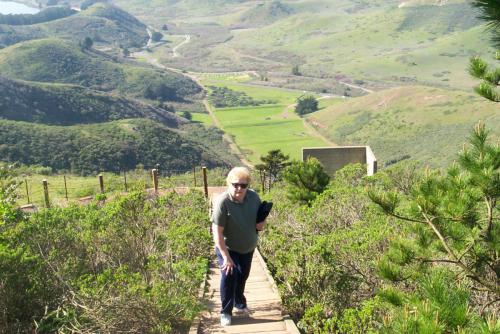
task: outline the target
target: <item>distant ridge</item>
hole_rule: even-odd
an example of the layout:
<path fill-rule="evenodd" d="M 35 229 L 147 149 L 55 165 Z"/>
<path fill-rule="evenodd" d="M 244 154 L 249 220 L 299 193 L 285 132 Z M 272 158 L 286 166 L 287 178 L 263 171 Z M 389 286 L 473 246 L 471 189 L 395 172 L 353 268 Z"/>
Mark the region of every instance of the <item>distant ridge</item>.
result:
<path fill-rule="evenodd" d="M 185 119 L 180 118 L 173 113 L 138 101 L 116 96 L 75 85 L 53 84 L 45 84 L 13 80 L 0 76 L 0 118 L 17 121 L 33 122 L 50 125 L 72 125 L 86 123 L 98 123 L 129 118 L 148 118 L 159 122 L 170 127 L 176 128 L 181 124 L 186 123 Z"/>
<path fill-rule="evenodd" d="M 52 38 L 25 42 L 0 50 L 0 71 L 5 77 L 30 81 L 75 84 L 103 91 L 115 91 L 138 97 L 144 97 L 152 99 L 169 100 L 181 100 L 190 95 L 199 93 L 201 89 L 195 82 L 180 74 L 169 71 L 162 71 L 147 67 L 134 66 L 120 63 L 105 58 L 99 53 L 94 53 L 90 50 L 83 50 L 75 44 L 59 39 Z"/>
<path fill-rule="evenodd" d="M 434 33 L 446 34 L 457 31 L 467 30 L 482 23 L 477 17 L 478 15 L 475 9 L 468 3 L 452 3 L 445 6 L 425 5 L 414 7 L 403 8 L 405 15 L 403 20 L 398 27 L 396 31 L 407 31 L 422 30 Z"/>
<path fill-rule="evenodd" d="M 0 24 L 0 47 L 5 47 L 23 41 L 51 37 L 56 37 L 76 41 L 82 40 L 86 37 L 92 38 L 95 43 L 105 44 L 114 47 L 118 46 L 125 47 L 139 47 L 146 44 L 149 37 L 145 25 L 134 17 L 121 9 L 110 4 L 98 3 L 85 10 L 71 16 L 43 23 L 33 25 L 19 26 Z"/>

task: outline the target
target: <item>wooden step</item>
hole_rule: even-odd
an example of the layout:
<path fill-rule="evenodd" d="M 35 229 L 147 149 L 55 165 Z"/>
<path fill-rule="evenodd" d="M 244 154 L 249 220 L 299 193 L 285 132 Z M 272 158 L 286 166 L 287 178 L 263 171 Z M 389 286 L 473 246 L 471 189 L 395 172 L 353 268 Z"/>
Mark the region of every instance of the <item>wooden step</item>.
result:
<path fill-rule="evenodd" d="M 200 319 L 199 325 L 197 333 L 241 333 L 248 334 L 252 333 L 289 334 L 297 334 L 299 333 L 292 321 L 284 319 L 280 295 L 276 292 L 276 288 L 258 251 L 255 251 L 251 271 L 246 285 L 245 294 L 248 305 L 251 311 L 251 315 L 240 315 L 235 312 L 232 318 L 232 326 L 220 327 L 220 307 L 221 307 L 219 286 L 220 284 L 220 271 L 217 267 L 214 254 L 209 273 L 205 294 L 205 304 L 207 310 Z"/>

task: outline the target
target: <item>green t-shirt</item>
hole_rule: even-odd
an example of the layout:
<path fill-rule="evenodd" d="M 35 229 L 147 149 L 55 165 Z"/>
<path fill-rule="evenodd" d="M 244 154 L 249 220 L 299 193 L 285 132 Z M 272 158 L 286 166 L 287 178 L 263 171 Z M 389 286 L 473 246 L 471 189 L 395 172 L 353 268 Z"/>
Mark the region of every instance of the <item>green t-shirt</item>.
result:
<path fill-rule="evenodd" d="M 255 191 L 248 189 L 244 199 L 243 203 L 231 200 L 229 193 L 227 191 L 219 195 L 215 200 L 211 219 L 212 223 L 224 227 L 223 234 L 226 245 L 228 249 L 243 254 L 249 253 L 255 249 L 257 245 L 258 235 L 256 231 L 256 226 L 257 213 L 261 200 Z"/>

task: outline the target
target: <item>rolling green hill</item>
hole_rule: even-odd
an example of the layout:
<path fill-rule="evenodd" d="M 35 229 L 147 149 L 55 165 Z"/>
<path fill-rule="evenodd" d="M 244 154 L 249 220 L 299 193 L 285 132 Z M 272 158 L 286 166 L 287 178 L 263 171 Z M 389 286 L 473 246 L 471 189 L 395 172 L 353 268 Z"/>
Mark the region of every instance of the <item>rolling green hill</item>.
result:
<path fill-rule="evenodd" d="M 158 69 L 107 53 L 99 46 L 106 45 L 122 48 L 143 45 L 147 38 L 146 27 L 134 17 L 112 5 L 97 3 L 86 10 L 68 17 L 39 24 L 14 26 L 0 25 L 0 40 L 12 39 L 7 43 L 13 45 L 0 49 L 0 160 L 48 166 L 56 170 L 70 170 L 76 173 L 87 174 L 99 171 L 115 171 L 134 168 L 139 164 L 149 167 L 159 163 L 168 171 L 175 172 L 190 170 L 194 165 L 225 166 L 239 162 L 222 138 L 222 133 L 216 129 L 189 122 L 171 111 L 198 110 L 197 103 L 202 88 L 188 77 L 171 71 Z M 85 47 L 80 43 L 86 36 L 94 40 L 93 47 Z"/>
<path fill-rule="evenodd" d="M 55 170 L 69 170 L 74 173 L 87 174 L 102 171 L 119 171 L 125 169 L 133 169 L 140 163 L 149 169 L 158 163 L 163 166 L 164 170 L 178 172 L 191 170 L 193 166 L 202 164 L 210 167 L 221 166 L 227 166 L 231 161 L 224 160 L 205 145 L 185 138 L 182 132 L 175 131 L 150 120 L 136 119 L 89 125 L 67 126 L 56 126 L 38 125 L 31 123 L 0 120 L 0 155 L 3 161 L 17 162 L 29 165 L 41 165 L 51 167 Z"/>
<path fill-rule="evenodd" d="M 186 121 L 167 111 L 138 101 L 93 90 L 79 86 L 63 84 L 45 84 L 12 80 L 0 76 L 0 118 L 11 120 L 31 122 L 55 125 L 72 125 L 84 123 L 97 123 L 129 118 L 150 118 L 170 127 L 177 127 Z"/>
<path fill-rule="evenodd" d="M 310 13 L 306 11 L 281 20 L 272 25 L 255 30 L 238 32 L 229 42 L 214 47 L 213 54 L 228 54 L 222 48 L 229 50 L 237 49 L 241 53 L 277 61 L 273 66 L 277 68 L 290 68 L 294 62 L 300 64 L 302 73 L 309 76 L 323 77 L 327 75 L 334 79 L 341 78 L 345 81 L 361 80 L 372 83 L 375 88 L 379 82 L 392 86 L 404 85 L 410 83 L 452 87 L 469 90 L 473 83 L 465 70 L 472 55 L 491 51 L 488 35 L 484 33 L 484 28 L 476 18 L 477 13 L 466 3 L 452 4 L 441 6 L 395 7 L 377 7 L 354 14 L 339 13 L 334 9 L 325 8 L 322 12 Z M 272 69 L 266 62 L 260 61 L 261 66 Z"/>
<path fill-rule="evenodd" d="M 279 1 L 269 1 L 271 2 L 258 3 L 252 8 L 242 13 L 235 21 L 232 26 L 234 28 L 244 28 L 261 27 L 272 23 L 289 16 L 293 14 L 294 12 L 293 8 Z"/>
<path fill-rule="evenodd" d="M 84 51 L 76 45 L 59 39 L 43 39 L 20 43 L 4 49 L 0 50 L 0 72 L 8 78 L 42 82 L 69 83 L 105 91 L 116 91 L 134 96 L 160 100 L 181 100 L 192 94 L 200 93 L 201 89 L 195 82 L 177 73 L 115 62 L 111 59 L 104 58 L 101 53 L 95 53 L 88 50 Z"/>
<path fill-rule="evenodd" d="M 455 153 L 461 148 L 474 125 L 479 121 L 483 121 L 492 132 L 492 138 L 500 138 L 500 117 L 498 105 L 476 95 L 463 92 L 418 86 L 406 86 L 392 89 L 353 99 L 324 109 L 308 116 L 307 120 L 323 134 L 339 145 L 370 145 L 378 159 L 381 167 L 403 159 L 413 159 L 432 166 L 446 166 L 456 157 Z"/>
<path fill-rule="evenodd" d="M 133 16 L 115 6 L 109 4 L 99 3 L 87 9 L 71 16 L 38 24 L 19 26 L 0 24 L 0 47 L 8 46 L 23 41 L 51 37 L 56 37 L 76 41 L 80 41 L 87 37 L 92 38 L 96 44 L 104 44 L 111 47 L 139 47 L 146 44 L 148 37 L 146 26 Z"/>
<path fill-rule="evenodd" d="M 432 0 L 390 1 L 375 0 L 371 1 L 347 0 L 332 1 L 328 0 L 280 0 L 280 4 L 292 10 L 286 14 L 273 17 L 271 7 L 274 2 L 226 1 L 222 6 L 224 13 L 208 5 L 198 8 L 188 1 L 177 1 L 167 6 L 157 3 L 153 16 L 140 6 L 144 0 L 126 1 L 117 0 L 120 6 L 141 17 L 144 22 L 160 27 L 164 22 L 168 22 L 172 34 L 189 34 L 192 39 L 177 52 L 182 56 L 174 57 L 169 46 L 159 47 L 154 54 L 169 66 L 201 72 L 256 70 L 264 72 L 269 81 L 283 87 L 307 90 L 313 86 L 315 91 L 331 91 L 332 82 L 344 82 L 375 90 L 411 84 L 470 90 L 475 83 L 466 71 L 470 57 L 478 53 L 491 60 L 494 54 L 485 26 L 477 17 L 477 11 L 465 0 L 436 1 Z M 291 68 L 299 64 L 302 79 L 291 75 Z M 234 29 L 240 27 L 249 27 L 249 29 Z M 301 80 L 305 81 L 302 85 L 296 83 Z"/>

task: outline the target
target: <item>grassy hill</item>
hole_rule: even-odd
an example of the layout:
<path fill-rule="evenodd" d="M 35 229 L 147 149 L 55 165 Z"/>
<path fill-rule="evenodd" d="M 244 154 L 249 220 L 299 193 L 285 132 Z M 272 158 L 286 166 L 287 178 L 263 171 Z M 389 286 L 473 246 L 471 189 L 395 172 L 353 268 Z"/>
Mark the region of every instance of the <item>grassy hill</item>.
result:
<path fill-rule="evenodd" d="M 293 62 L 300 63 L 302 74 L 320 77 L 325 75 L 350 81 L 361 80 L 367 82 L 381 82 L 391 86 L 417 83 L 468 89 L 473 85 L 465 70 L 472 55 L 490 50 L 488 36 L 484 32 L 484 28 L 476 18 L 476 13 L 468 3 L 460 3 L 441 6 L 395 7 L 383 7 L 352 14 L 338 13 L 327 8 L 319 13 L 302 12 L 257 30 L 240 32 L 226 44 L 214 47 L 214 53 L 224 53 L 220 48 L 237 49 L 242 53 L 271 59 L 281 63 L 281 68 L 290 68 Z M 269 68 L 269 64 L 261 61 L 262 66 Z"/>
<path fill-rule="evenodd" d="M 225 166 L 238 163 L 219 130 L 192 123 L 176 115 L 173 111 L 198 111 L 201 88 L 195 82 L 181 74 L 140 64 L 120 56 L 106 54 L 100 46 L 109 45 L 122 48 L 143 45 L 147 39 L 146 27 L 134 17 L 111 5 L 99 3 L 77 14 L 43 23 L 30 25 L 0 25 L 0 42 L 12 38 L 7 44 L 14 44 L 0 50 L 0 160 L 47 166 L 56 170 L 69 170 L 79 174 L 135 168 L 139 164 L 150 167 L 160 163 L 166 171 L 177 172 L 190 170 L 194 165 Z M 94 46 L 86 49 L 78 43 L 86 37 L 92 37 Z"/>
<path fill-rule="evenodd" d="M 31 123 L 0 120 L 0 155 L 3 161 L 16 162 L 29 165 L 41 165 L 51 167 L 55 170 L 67 170 L 80 174 L 87 174 L 102 171 L 119 171 L 125 169 L 134 169 L 139 163 L 148 168 L 153 168 L 158 162 L 165 171 L 190 171 L 193 166 L 202 164 L 211 167 L 226 166 L 232 162 L 223 159 L 206 145 L 185 138 L 183 133 L 163 126 L 151 120 L 137 119 L 89 125 L 65 126 L 58 126 L 36 125 Z"/>
<path fill-rule="evenodd" d="M 115 62 L 112 58 L 107 59 L 100 53 L 95 53 L 89 50 L 85 51 L 73 43 L 58 39 L 43 39 L 20 43 L 4 49 L 0 50 L 0 73 L 9 78 L 43 82 L 66 83 L 76 84 L 103 91 L 115 91 L 138 97 L 144 97 L 161 100 L 181 100 L 192 94 L 200 93 L 201 89 L 195 82 L 177 73 Z"/>
<path fill-rule="evenodd" d="M 73 125 L 83 123 L 97 123 L 129 118 L 147 118 L 155 120 L 170 127 L 177 127 L 186 121 L 178 117 L 173 113 L 142 102 L 93 90 L 79 86 L 63 84 L 45 84 L 12 80 L 0 76 L 0 114 L 0 118 L 11 120 L 31 122 L 55 125 Z"/>
<path fill-rule="evenodd" d="M 428 0 L 402 1 L 368 1 L 340 0 L 333 3 L 328 0 L 280 0 L 280 4 L 292 10 L 286 15 L 273 17 L 271 7 L 274 2 L 266 1 L 260 6 L 253 1 L 224 2 L 225 14 L 213 9 L 202 10 L 185 1 L 177 1 L 170 6 L 180 10 L 182 14 L 171 12 L 158 3 L 153 17 L 138 5 L 145 1 L 138 0 L 131 2 L 119 1 L 120 5 L 141 17 L 144 22 L 160 25 L 167 21 L 173 34 L 190 34 L 192 39 L 179 50 L 180 57 L 173 57 L 169 46 L 164 46 L 165 52 L 159 47 L 156 54 L 168 66 L 203 72 L 242 70 L 257 70 L 265 73 L 270 82 L 277 82 L 282 87 L 306 89 L 313 86 L 316 91 L 331 91 L 331 83 L 341 81 L 377 90 L 404 85 L 425 85 L 465 90 L 470 90 L 475 83 L 466 71 L 470 57 L 478 53 L 491 60 L 495 51 L 490 47 L 490 36 L 485 31 L 485 26 L 477 17 L 477 11 L 465 0 L 440 1 Z M 290 75 L 293 65 L 299 65 L 302 78 Z M 238 22 L 252 22 L 247 25 L 251 29 L 234 29 Z M 301 85 L 294 82 L 302 79 L 310 81 Z"/>
<path fill-rule="evenodd" d="M 323 134 L 339 145 L 370 145 L 378 159 L 381 167 L 399 160 L 406 159 L 418 160 L 432 166 L 445 166 L 452 162 L 455 154 L 462 146 L 474 125 L 479 121 L 483 121 L 492 132 L 493 138 L 500 138 L 500 115 L 498 111 L 498 105 L 476 95 L 463 92 L 418 86 L 406 86 L 392 89 L 353 99 L 324 109 L 308 116 L 307 120 Z"/>
<path fill-rule="evenodd" d="M 68 6 L 57 6 L 55 7 L 50 7 L 46 8 L 35 14 L 9 14 L 11 15 L 0 14 L 0 24 L 11 25 L 30 25 L 47 22 L 59 19 L 73 15 L 77 13 L 77 10 L 72 9 Z"/>
<path fill-rule="evenodd" d="M 146 44 L 148 37 L 146 26 L 133 16 L 115 6 L 109 4 L 99 3 L 87 9 L 76 14 L 67 17 L 38 24 L 18 26 L 10 25 L 0 25 L 0 47 L 8 46 L 23 41 L 51 37 L 56 37 L 76 41 L 80 41 L 87 37 L 91 37 L 95 43 L 115 47 L 119 46 L 124 47 L 139 47 Z"/>
<path fill-rule="evenodd" d="M 269 1 L 271 2 L 258 3 L 252 8 L 242 13 L 235 21 L 232 26 L 233 29 L 244 28 L 261 27 L 272 23 L 289 16 L 293 14 L 294 12 L 293 8 L 279 1 Z"/>

